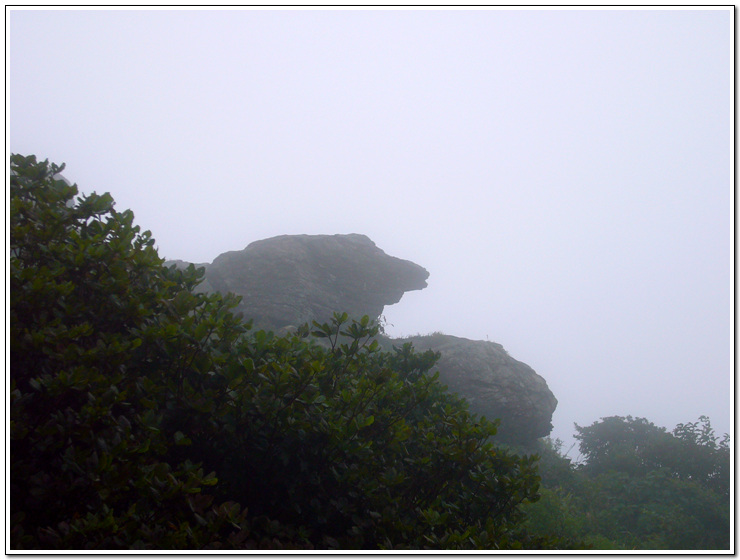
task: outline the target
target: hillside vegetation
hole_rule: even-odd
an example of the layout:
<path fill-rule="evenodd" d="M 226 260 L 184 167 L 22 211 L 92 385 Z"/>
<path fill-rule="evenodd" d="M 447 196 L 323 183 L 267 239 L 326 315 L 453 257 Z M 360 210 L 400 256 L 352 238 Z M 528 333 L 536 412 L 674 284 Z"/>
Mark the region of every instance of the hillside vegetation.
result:
<path fill-rule="evenodd" d="M 670 434 L 638 419 L 606 419 L 578 432 L 587 463 L 576 467 L 545 442 L 535 449 L 515 450 L 491 442 L 499 422 L 471 415 L 465 400 L 447 391 L 434 374 L 436 352 L 416 352 L 410 343 L 382 350 L 376 339 L 379 327 L 366 317 L 353 321 L 341 312 L 325 323 L 304 324 L 285 336 L 254 328 L 234 312 L 238 297 L 196 291 L 204 271 L 164 266 L 149 232 L 140 232 L 129 209 L 118 213 L 109 194 L 78 196 L 77 188 L 55 178 L 62 167 L 15 154 L 11 158 L 10 227 L 10 417 L 9 549 L 388 549 L 531 549 L 595 547 L 722 548 L 729 546 L 729 455 L 726 438 L 717 444 L 708 422 L 682 425 Z"/>
<path fill-rule="evenodd" d="M 679 424 L 671 433 L 643 418 L 613 416 L 604 418 L 586 427 L 576 426 L 575 438 L 579 440 L 582 461 L 575 465 L 562 454 L 560 441 L 543 440 L 536 450 L 540 457 L 539 470 L 542 480 L 540 501 L 524 507 L 529 516 L 526 526 L 534 534 L 556 534 L 562 537 L 583 541 L 589 548 L 627 550 L 729 550 L 731 545 L 731 523 L 730 448 L 727 434 L 720 438 L 714 434 L 709 418 L 702 416 L 698 421 Z"/>

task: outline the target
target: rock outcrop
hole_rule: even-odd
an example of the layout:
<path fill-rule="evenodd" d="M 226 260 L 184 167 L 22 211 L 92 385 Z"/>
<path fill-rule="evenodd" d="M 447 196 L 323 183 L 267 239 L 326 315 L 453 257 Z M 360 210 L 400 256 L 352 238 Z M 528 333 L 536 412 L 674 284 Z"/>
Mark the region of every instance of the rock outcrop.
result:
<path fill-rule="evenodd" d="M 239 309 L 247 319 L 253 319 L 258 326 L 276 329 L 289 325 L 297 325 L 314 320 L 321 322 L 329 321 L 335 311 L 347 312 L 351 317 L 359 318 L 366 314 L 375 320 L 382 314 L 384 307 L 398 302 L 406 291 L 424 289 L 429 274 L 424 268 L 411 262 L 387 255 L 365 235 L 349 234 L 345 235 L 284 235 L 251 243 L 245 249 L 222 254 L 206 267 L 205 281 L 201 288 L 206 291 L 230 292 L 243 296 Z M 188 265 L 181 261 L 173 261 L 167 264 Z"/>
<path fill-rule="evenodd" d="M 335 311 L 344 312 L 355 318 L 367 315 L 374 319 L 380 318 L 385 306 L 397 303 L 406 291 L 424 289 L 429 273 L 419 265 L 387 255 L 363 234 L 343 235 L 285 235 L 251 243 L 243 250 L 223 253 L 210 264 L 200 264 L 206 269 L 204 282 L 197 288 L 201 291 L 233 292 L 243 297 L 239 309 L 245 318 L 254 320 L 256 327 L 279 331 L 311 321 L 328 322 Z M 401 339 L 381 338 L 384 345 L 412 342 L 417 351 L 429 349 L 440 352 L 441 357 L 435 367 L 440 373 L 440 381 L 469 401 L 471 411 L 490 419 L 501 418 L 498 440 L 514 443 L 526 443 L 549 434 L 552 428 L 551 421 L 557 402 L 544 379 L 525 364 L 510 357 L 501 345 L 492 342 L 476 341 L 442 334 Z M 169 261 L 167 265 L 188 266 L 184 261 Z"/>
<path fill-rule="evenodd" d="M 471 411 L 490 419 L 501 418 L 497 440 L 513 443 L 523 443 L 549 435 L 552 429 L 551 419 L 557 405 L 557 400 L 542 377 L 527 365 L 510 357 L 500 344 L 486 341 L 476 341 L 444 334 L 433 334 L 400 339 L 390 341 L 397 345 L 410 341 L 418 352 L 429 349 L 440 352 L 441 356 L 435 367 L 440 372 L 440 382 L 448 386 L 449 391 L 462 395 L 469 403 Z"/>

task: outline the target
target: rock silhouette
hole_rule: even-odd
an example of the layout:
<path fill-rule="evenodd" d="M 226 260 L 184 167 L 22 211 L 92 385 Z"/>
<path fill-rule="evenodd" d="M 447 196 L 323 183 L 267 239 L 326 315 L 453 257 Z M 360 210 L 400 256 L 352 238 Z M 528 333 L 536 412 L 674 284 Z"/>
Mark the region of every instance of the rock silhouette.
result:
<path fill-rule="evenodd" d="M 384 307 L 399 302 L 406 291 L 425 289 L 429 274 L 422 266 L 386 254 L 364 235 L 284 235 L 251 243 L 243 250 L 223 253 L 210 264 L 198 264 L 206 269 L 204 282 L 198 288 L 202 291 L 232 292 L 243 297 L 238 310 L 257 327 L 279 331 L 311 321 L 329 322 L 334 312 L 347 312 L 350 317 L 359 318 L 366 314 L 376 320 L 382 315 Z M 545 380 L 525 364 L 510 357 L 500 344 L 439 334 L 401 339 L 380 338 L 385 347 L 411 342 L 419 350 L 431 349 L 442 354 L 435 368 L 440 371 L 440 381 L 469 402 L 471 411 L 491 419 L 500 418 L 499 439 L 513 443 L 526 443 L 549 434 L 552 428 L 551 419 L 557 403 Z M 166 265 L 187 266 L 184 261 L 169 261 Z"/>
<path fill-rule="evenodd" d="M 411 262 L 387 255 L 365 235 L 349 234 L 345 235 L 285 235 L 254 242 L 242 250 L 223 253 L 206 267 L 205 281 L 202 287 L 205 291 L 232 292 L 243 297 L 239 310 L 248 319 L 253 319 L 258 326 L 276 329 L 290 325 L 296 325 L 315 320 L 321 322 L 329 321 L 335 311 L 347 312 L 351 317 L 358 318 L 367 315 L 376 319 L 382 314 L 384 307 L 398 302 L 406 291 L 424 289 L 429 274 L 424 268 Z M 182 261 L 172 261 L 180 266 L 187 265 Z"/>

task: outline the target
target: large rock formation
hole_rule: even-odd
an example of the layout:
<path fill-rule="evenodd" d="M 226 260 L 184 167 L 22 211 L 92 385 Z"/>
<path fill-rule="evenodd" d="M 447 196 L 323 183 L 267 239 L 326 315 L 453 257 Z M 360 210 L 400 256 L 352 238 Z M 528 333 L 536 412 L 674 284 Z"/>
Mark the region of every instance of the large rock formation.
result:
<path fill-rule="evenodd" d="M 430 349 L 442 354 L 436 366 L 440 374 L 440 382 L 448 386 L 449 391 L 462 395 L 469 403 L 471 411 L 490 419 L 501 418 L 497 439 L 513 443 L 523 443 L 549 435 L 552 429 L 551 419 L 558 402 L 544 379 L 527 365 L 510 357 L 501 345 L 493 342 L 471 340 L 443 334 L 434 334 L 391 341 L 397 344 L 410 341 L 418 351 Z"/>
<path fill-rule="evenodd" d="M 326 323 L 335 311 L 347 312 L 351 317 L 358 318 L 367 315 L 376 319 L 382 314 L 384 307 L 398 302 L 406 291 L 424 289 L 429 274 L 424 268 L 409 261 L 389 256 L 364 235 L 350 234 L 346 235 L 285 235 L 254 242 L 241 251 L 231 251 L 218 256 L 206 269 L 205 281 L 202 287 L 205 291 L 232 292 L 243 297 L 239 310 L 249 319 L 253 319 L 257 325 L 276 329 L 289 325 L 297 325 L 314 320 Z M 186 264 L 181 261 L 172 261 L 180 266 Z"/>
<path fill-rule="evenodd" d="M 202 265 L 206 268 L 205 281 L 198 287 L 202 291 L 233 292 L 243 297 L 239 310 L 246 318 L 253 319 L 257 327 L 277 330 L 290 325 L 296 326 L 314 320 L 327 323 L 335 312 L 346 312 L 356 318 L 367 315 L 374 319 L 379 318 L 385 306 L 397 303 L 406 291 L 424 289 L 429 273 L 419 265 L 387 255 L 364 235 L 285 235 L 251 243 L 243 250 L 223 253 L 210 264 Z M 382 339 L 383 345 L 400 344 L 409 341 L 419 350 L 430 349 L 442 353 L 437 366 L 441 382 L 468 400 L 471 410 L 490 419 L 500 418 L 499 440 L 515 443 L 525 443 L 550 433 L 552 415 L 557 404 L 545 381 L 528 366 L 511 358 L 500 344 L 437 334 L 406 339 Z M 180 267 L 188 266 L 184 261 L 169 261 Z"/>

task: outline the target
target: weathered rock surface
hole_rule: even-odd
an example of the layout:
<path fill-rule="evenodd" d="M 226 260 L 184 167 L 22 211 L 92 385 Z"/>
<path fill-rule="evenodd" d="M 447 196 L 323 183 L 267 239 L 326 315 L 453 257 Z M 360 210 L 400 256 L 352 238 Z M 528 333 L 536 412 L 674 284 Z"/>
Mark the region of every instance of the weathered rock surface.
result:
<path fill-rule="evenodd" d="M 222 254 L 206 267 L 205 281 L 202 289 L 206 291 L 232 292 L 243 297 L 239 310 L 249 319 L 254 319 L 257 325 L 277 329 L 289 325 L 297 325 L 314 320 L 321 322 L 329 321 L 335 311 L 346 312 L 355 319 L 367 314 L 375 320 L 382 314 L 384 307 L 398 302 L 406 291 L 424 289 L 429 274 L 424 268 L 411 262 L 387 255 L 365 235 L 349 234 L 345 235 L 285 235 L 254 242 L 241 251 L 233 251 Z M 181 261 L 172 261 L 167 264 L 188 265 Z"/>
<path fill-rule="evenodd" d="M 205 280 L 197 289 L 204 291 L 232 292 L 243 297 L 239 310 L 260 328 L 269 328 L 279 332 L 310 321 L 328 322 L 334 312 L 346 312 L 357 319 L 365 314 L 376 320 L 383 312 L 384 306 L 397 303 L 406 291 L 424 289 L 429 273 L 419 265 L 387 255 L 363 234 L 344 235 L 285 235 L 251 243 L 243 250 L 224 253 L 205 266 Z M 501 345 L 491 342 L 470 340 L 449 335 L 436 334 L 403 339 L 380 338 L 384 345 L 412 342 L 418 351 L 429 349 L 442 353 L 436 366 L 442 383 L 468 400 L 471 411 L 490 419 L 501 418 L 498 437 L 502 442 L 523 443 L 548 435 L 552 429 L 551 421 L 557 402 L 544 379 L 525 364 L 510 357 Z M 167 265 L 188 266 L 185 261 L 169 261 Z"/>
<path fill-rule="evenodd" d="M 557 400 L 542 377 L 527 365 L 510 357 L 501 345 L 493 342 L 471 340 L 443 334 L 429 335 L 393 340 L 396 345 L 410 341 L 418 351 L 429 349 L 440 352 L 441 356 L 435 368 L 440 372 L 440 380 L 452 392 L 458 393 L 469 402 L 471 411 L 489 419 L 500 418 L 501 422 L 497 438 L 503 441 L 515 443 L 523 443 L 549 435 L 552 429 L 552 415 L 557 405 Z"/>

